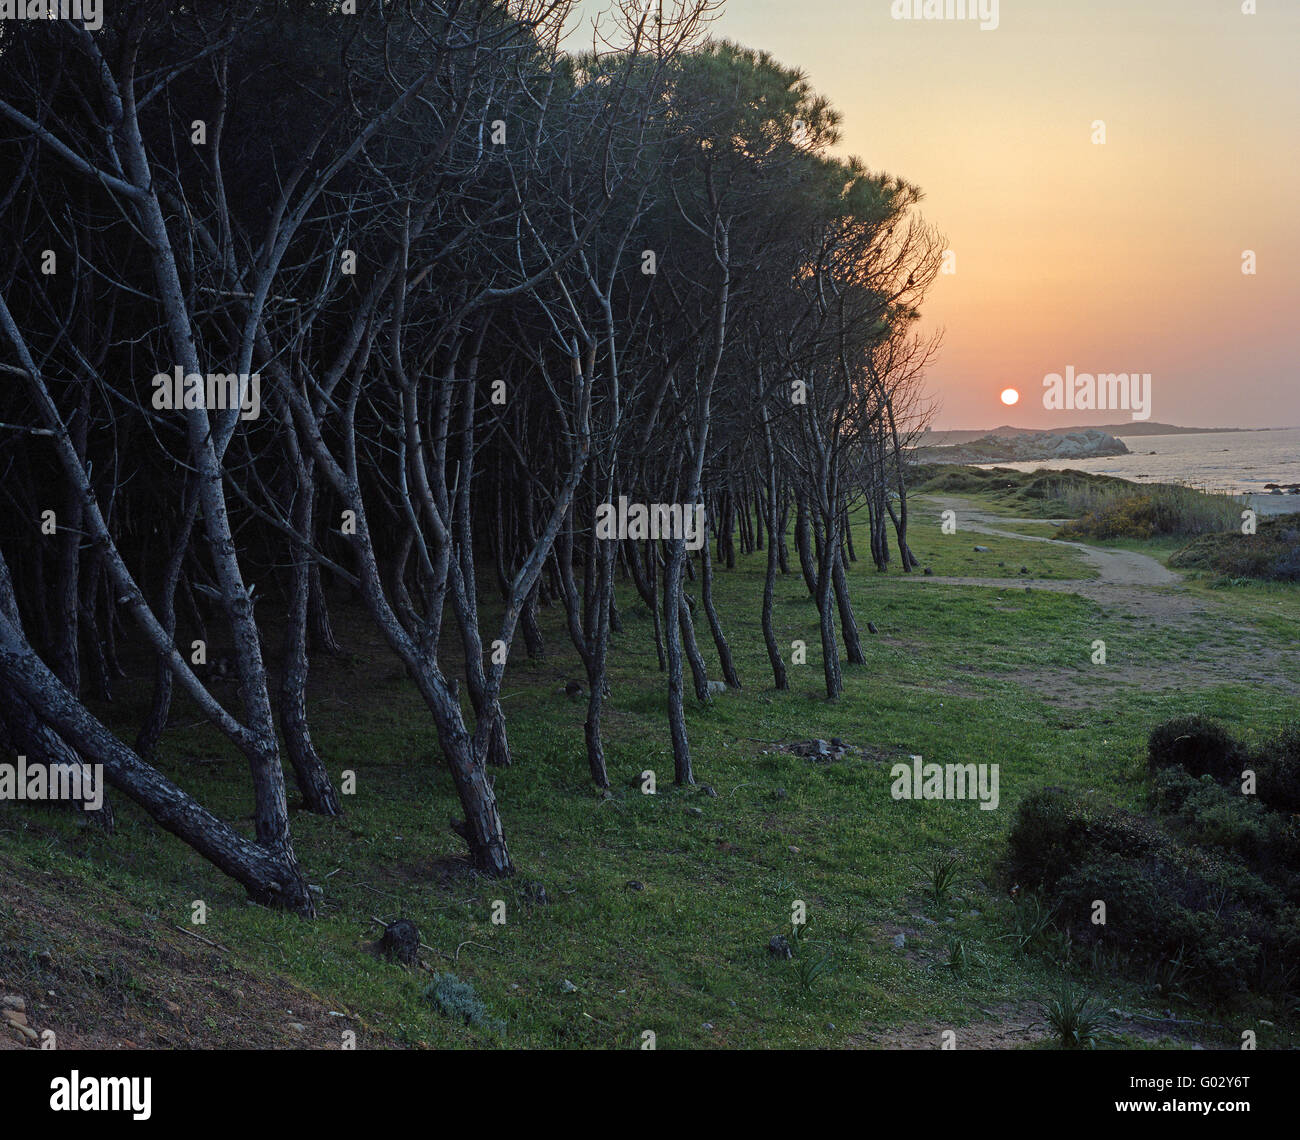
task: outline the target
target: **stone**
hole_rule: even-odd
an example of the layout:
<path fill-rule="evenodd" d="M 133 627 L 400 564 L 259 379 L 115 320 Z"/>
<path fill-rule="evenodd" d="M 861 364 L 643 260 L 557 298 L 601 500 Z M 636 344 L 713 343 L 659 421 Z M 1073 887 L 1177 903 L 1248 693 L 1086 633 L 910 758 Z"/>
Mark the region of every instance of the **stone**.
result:
<path fill-rule="evenodd" d="M 9 1026 L 13 1035 L 17 1037 L 20 1041 L 35 1043 L 39 1041 L 39 1036 L 33 1029 L 25 1025 L 21 1025 L 14 1023 L 6 1022 Z"/>
<path fill-rule="evenodd" d="M 13 1010 L 5 1010 L 0 1014 L 7 1023 L 23 1026 L 27 1025 L 27 1018 L 24 1012 Z"/>
<path fill-rule="evenodd" d="M 686 813 L 696 816 L 703 816 L 704 814 L 703 810 L 697 807 L 686 807 Z"/>
<path fill-rule="evenodd" d="M 768 950 L 769 954 L 780 959 L 793 959 L 793 951 L 787 939 L 782 935 L 778 934 L 773 936 L 769 941 L 768 946 Z"/>
<path fill-rule="evenodd" d="M 579 988 L 567 979 L 563 979 L 560 984 L 561 991 L 565 993 L 577 993 Z"/>
<path fill-rule="evenodd" d="M 700 790 L 707 796 L 711 798 L 717 798 L 718 794 L 716 790 L 710 785 L 703 785 Z"/>
<path fill-rule="evenodd" d="M 306 1028 L 302 1023 L 292 1022 L 286 1026 L 289 1030 L 297 1034 L 306 1034 Z"/>
<path fill-rule="evenodd" d="M 905 948 L 906 941 L 905 934 L 899 933 L 893 936 L 892 944 L 895 949 L 901 950 Z"/>
<path fill-rule="evenodd" d="M 169 1000 L 164 1000 L 164 1006 L 169 1013 L 175 1015 L 181 1014 L 182 1010 L 181 1005 Z"/>
<path fill-rule="evenodd" d="M 725 682 L 721 681 L 714 681 L 712 680 L 708 682 L 708 691 L 710 694 L 717 695 L 725 694 L 727 691 L 727 686 Z"/>
<path fill-rule="evenodd" d="M 521 885 L 522 893 L 527 900 L 538 905 L 549 905 L 549 897 L 543 884 L 537 881 L 526 881 Z"/>
<path fill-rule="evenodd" d="M 990 552 L 990 548 L 986 546 L 976 545 L 974 547 L 974 551 L 979 552 Z"/>
<path fill-rule="evenodd" d="M 0 996 L 0 1010 L 15 1010 L 20 1012 L 25 1011 L 25 999 L 17 995 L 8 995 L 4 996 Z"/>
<path fill-rule="evenodd" d="M 634 880 L 628 880 L 625 885 L 626 888 L 634 891 L 640 891 L 644 890 L 644 886 L 640 881 Z"/>

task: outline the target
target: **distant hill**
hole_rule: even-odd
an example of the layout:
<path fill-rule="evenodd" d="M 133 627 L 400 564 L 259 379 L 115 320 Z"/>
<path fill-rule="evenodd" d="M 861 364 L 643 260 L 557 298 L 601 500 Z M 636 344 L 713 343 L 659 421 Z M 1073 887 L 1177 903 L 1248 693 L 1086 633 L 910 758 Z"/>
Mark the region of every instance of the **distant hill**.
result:
<path fill-rule="evenodd" d="M 1242 432 L 1275 430 L 1268 428 L 1249 429 L 1243 428 L 1219 428 L 1183 427 L 1150 421 L 1134 421 L 1118 424 L 1077 426 L 1051 430 L 1053 434 L 1063 435 L 1090 430 L 1100 431 L 1114 436 L 1129 437 L 1156 435 L 1197 434 L 1217 432 Z M 962 444 L 992 436 L 1000 437 L 1042 434 L 1046 429 L 1029 429 L 1005 425 L 994 429 L 972 430 L 930 431 L 915 441 L 916 445 L 927 447 Z"/>

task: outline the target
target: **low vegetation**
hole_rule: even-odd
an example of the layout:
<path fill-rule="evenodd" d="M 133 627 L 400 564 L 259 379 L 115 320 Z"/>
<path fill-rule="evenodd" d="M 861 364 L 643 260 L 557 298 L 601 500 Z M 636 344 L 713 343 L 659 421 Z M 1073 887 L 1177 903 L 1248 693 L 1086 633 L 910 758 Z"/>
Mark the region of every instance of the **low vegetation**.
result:
<path fill-rule="evenodd" d="M 1125 811 L 1098 794 L 1045 786 L 1022 800 L 1008 839 L 1008 871 L 1024 889 L 1042 895 L 1030 905 L 1029 944 L 1045 944 L 1049 924 L 1071 947 L 1107 964 L 1117 961 L 1167 994 L 1197 994 L 1228 1003 L 1249 992 L 1266 995 L 1282 1009 L 1295 1009 L 1300 971 L 1300 731 L 1289 729 L 1251 749 L 1232 737 L 1220 723 L 1197 715 L 1168 721 L 1153 732 L 1148 743 L 1149 803 L 1147 812 Z"/>
<path fill-rule="evenodd" d="M 1202 536 L 1171 557 L 1170 566 L 1207 573 L 1228 582 L 1240 579 L 1300 583 L 1300 513 L 1259 519 L 1255 535 L 1244 535 L 1238 532 Z"/>

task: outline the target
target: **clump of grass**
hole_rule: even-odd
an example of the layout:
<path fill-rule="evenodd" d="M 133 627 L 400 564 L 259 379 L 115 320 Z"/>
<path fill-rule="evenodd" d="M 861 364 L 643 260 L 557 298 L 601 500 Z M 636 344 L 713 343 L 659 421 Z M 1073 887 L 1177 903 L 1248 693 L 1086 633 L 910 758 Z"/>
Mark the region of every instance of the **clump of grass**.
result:
<path fill-rule="evenodd" d="M 793 969 L 802 991 L 806 993 L 810 992 L 818 979 L 831 973 L 834 967 L 832 955 L 829 951 L 815 958 L 809 954 L 800 954 L 793 960 Z"/>
<path fill-rule="evenodd" d="M 1013 933 L 1002 936 L 1013 940 L 1021 952 L 1026 954 L 1050 948 L 1052 941 L 1054 908 L 1047 906 L 1037 893 L 1029 893 L 1020 897 L 1015 904 Z"/>
<path fill-rule="evenodd" d="M 936 907 L 943 905 L 950 895 L 953 887 L 959 879 L 962 861 L 960 855 L 942 854 L 935 854 L 926 865 L 917 865 L 917 869 L 926 876 L 925 895 Z"/>
<path fill-rule="evenodd" d="M 1040 1003 L 1045 1017 L 1061 1048 L 1070 1049 L 1093 1048 L 1102 1037 L 1106 1028 L 1106 1021 L 1103 1003 L 1091 995 L 1078 990 L 1067 980 L 1062 985 L 1060 991 L 1048 1002 Z"/>
<path fill-rule="evenodd" d="M 950 938 L 948 945 L 948 959 L 943 963 L 944 967 L 952 971 L 954 975 L 963 973 L 969 965 L 969 957 L 963 941 L 957 938 Z"/>

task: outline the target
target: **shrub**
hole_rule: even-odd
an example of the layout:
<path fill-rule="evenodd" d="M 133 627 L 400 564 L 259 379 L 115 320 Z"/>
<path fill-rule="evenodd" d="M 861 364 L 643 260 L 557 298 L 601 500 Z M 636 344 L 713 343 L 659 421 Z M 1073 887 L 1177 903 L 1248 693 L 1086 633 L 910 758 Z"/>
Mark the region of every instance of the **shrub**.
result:
<path fill-rule="evenodd" d="M 1285 730 L 1255 751 L 1248 764 L 1256 773 L 1258 798 L 1270 808 L 1283 812 L 1300 813 L 1300 727 L 1292 727 Z"/>
<path fill-rule="evenodd" d="M 1061 876 L 1082 859 L 1086 852 L 1086 837 L 1091 811 L 1078 799 L 1060 787 L 1045 787 L 1030 793 L 1020 804 L 1008 838 L 1012 870 L 1023 886 L 1031 890 L 1044 887 L 1050 890 Z"/>
<path fill-rule="evenodd" d="M 1258 963 L 1259 947 L 1251 944 L 1250 933 L 1258 924 L 1252 911 L 1225 901 L 1229 892 L 1218 890 L 1198 873 L 1164 857 L 1135 860 L 1109 857 L 1085 863 L 1061 879 L 1059 920 L 1082 942 L 1097 938 L 1099 929 L 1125 950 L 1132 962 L 1149 967 L 1180 956 L 1193 981 L 1205 990 L 1223 997 L 1244 990 Z M 1099 899 L 1107 904 L 1107 920 L 1104 929 L 1091 923 L 1093 901 Z"/>
<path fill-rule="evenodd" d="M 500 1032 L 504 1031 L 505 1023 L 491 1018 L 488 1009 L 476 993 L 472 984 L 461 980 L 451 972 L 443 974 L 434 974 L 432 982 L 424 989 L 424 996 L 445 1016 L 461 1019 L 466 1026 L 491 1029 Z"/>
<path fill-rule="evenodd" d="M 1245 751 L 1217 721 L 1198 715 L 1193 715 L 1167 721 L 1152 731 L 1148 743 L 1148 765 L 1152 773 L 1177 764 L 1192 776 L 1210 775 L 1217 780 L 1234 780 L 1239 778 L 1244 765 Z"/>
<path fill-rule="evenodd" d="M 1300 582 L 1300 514 L 1260 519 L 1255 535 L 1242 535 L 1237 527 L 1229 533 L 1204 535 L 1170 557 L 1169 565 L 1178 568 L 1205 570 L 1231 580 L 1269 580 L 1287 582 Z"/>

